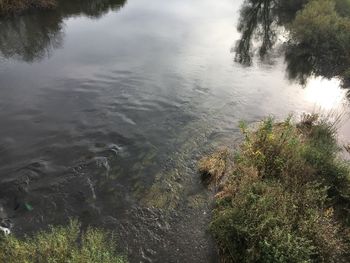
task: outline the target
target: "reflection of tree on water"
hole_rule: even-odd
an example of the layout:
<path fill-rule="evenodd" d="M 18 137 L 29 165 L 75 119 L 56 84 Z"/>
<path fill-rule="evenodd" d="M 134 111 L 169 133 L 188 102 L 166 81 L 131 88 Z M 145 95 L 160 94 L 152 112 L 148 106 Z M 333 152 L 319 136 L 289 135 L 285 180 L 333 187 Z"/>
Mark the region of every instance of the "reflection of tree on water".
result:
<path fill-rule="evenodd" d="M 328 78 L 337 77 L 342 78 L 344 86 L 348 87 L 350 78 L 350 16 L 348 12 L 344 12 L 347 7 L 350 11 L 350 3 L 344 0 L 245 0 L 241 10 L 240 19 L 238 29 L 242 35 L 235 48 L 236 54 L 235 60 L 241 64 L 250 65 L 252 61 L 253 51 L 253 40 L 259 41 L 259 55 L 263 60 L 275 45 L 278 36 L 281 31 L 285 30 L 287 38 L 284 44 L 285 56 L 285 60 L 287 64 L 287 71 L 290 79 L 295 79 L 304 84 L 310 75 L 321 76 Z"/>
<path fill-rule="evenodd" d="M 50 55 L 50 51 L 61 46 L 63 37 L 61 16 L 44 14 L 40 15 L 22 16 L 0 23 L 0 51 L 4 57 L 9 58 L 14 57 L 29 62 L 42 59 L 44 57 Z"/>
<path fill-rule="evenodd" d="M 117 10 L 125 5 L 127 0 L 64 0 L 59 2 L 59 5 L 57 11 L 61 13 L 64 18 L 71 16 L 79 15 L 83 15 L 92 18 L 98 18 L 106 13 L 111 10 Z"/>
<path fill-rule="evenodd" d="M 62 27 L 64 19 L 73 16 L 84 15 L 93 18 L 97 18 L 111 10 L 116 10 L 124 5 L 127 0 L 62 0 L 54 11 L 40 11 L 25 15 L 8 19 L 0 20 L 0 52 L 3 57 L 8 58 L 14 58 L 29 62 L 42 59 L 46 56 L 49 56 L 51 51 L 62 46 L 64 35 Z"/>
<path fill-rule="evenodd" d="M 237 61 L 243 64 L 250 65 L 252 56 L 251 52 L 252 46 L 252 39 L 255 34 L 259 35 L 262 39 L 262 43 L 259 52 L 261 56 L 265 56 L 266 51 L 270 49 L 275 41 L 275 36 L 273 28 L 273 23 L 275 19 L 270 5 L 272 1 L 245 1 L 241 10 L 241 14 L 238 29 L 242 34 L 241 38 L 237 45 L 236 50 L 236 61 Z"/>
<path fill-rule="evenodd" d="M 252 40 L 256 39 L 260 40 L 261 44 L 259 48 L 259 54 L 262 58 L 267 55 L 268 51 L 272 49 L 277 39 L 278 30 L 283 26 L 291 22 L 294 18 L 297 11 L 302 8 L 303 4 L 308 0 L 282 0 L 278 1 L 270 0 L 245 0 L 242 6 L 239 20 L 238 29 L 242 34 L 241 38 L 238 42 L 236 48 L 236 61 L 246 65 L 250 65 L 252 61 Z"/>

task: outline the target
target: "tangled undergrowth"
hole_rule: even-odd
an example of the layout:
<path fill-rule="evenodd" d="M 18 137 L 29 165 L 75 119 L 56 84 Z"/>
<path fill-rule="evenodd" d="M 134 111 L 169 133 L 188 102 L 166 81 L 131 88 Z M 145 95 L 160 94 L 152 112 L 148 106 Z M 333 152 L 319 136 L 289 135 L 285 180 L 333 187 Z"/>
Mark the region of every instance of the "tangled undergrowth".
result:
<path fill-rule="evenodd" d="M 234 166 L 226 157 L 226 164 L 234 167 L 218 177 L 215 169 L 206 167 L 203 161 L 199 163 L 201 173 L 221 178 L 216 197 L 216 204 L 210 229 L 217 242 L 222 262 L 350 262 L 350 164 L 338 158 L 338 154 L 341 149 L 336 142 L 336 125 L 315 115 L 305 115 L 301 121 L 295 125 L 290 117 L 280 124 L 269 117 L 253 130 L 242 123 L 241 128 L 245 139 L 234 158 Z M 224 170 L 220 161 L 218 170 Z"/>
<path fill-rule="evenodd" d="M 102 263 L 127 263 L 126 259 L 117 252 L 115 243 L 113 237 L 108 237 L 107 233 L 94 228 L 89 228 L 85 231 L 81 231 L 79 222 L 73 220 L 67 227 L 52 227 L 46 232 L 43 231 L 36 234 L 32 237 L 26 237 L 22 240 L 13 236 L 0 237 L 0 262 L 13 263 Z"/>

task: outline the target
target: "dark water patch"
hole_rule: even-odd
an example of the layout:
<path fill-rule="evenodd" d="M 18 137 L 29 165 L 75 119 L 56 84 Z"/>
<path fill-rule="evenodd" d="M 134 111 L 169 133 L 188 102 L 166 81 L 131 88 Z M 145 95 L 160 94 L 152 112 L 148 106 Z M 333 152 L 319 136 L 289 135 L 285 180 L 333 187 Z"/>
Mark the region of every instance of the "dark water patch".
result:
<path fill-rule="evenodd" d="M 92 19 L 97 19 L 109 11 L 119 9 L 125 4 L 126 0 L 92 0 L 86 1 L 76 0 L 70 1 L 64 0 L 60 0 L 57 7 L 53 10 L 41 11 L 34 11 L 27 15 L 14 18 L 2 19 L 0 23 L 0 51 L 5 58 L 16 58 L 28 62 L 32 62 L 43 59 L 50 56 L 54 49 L 61 48 L 64 41 L 64 19 L 77 16 L 86 16 Z"/>

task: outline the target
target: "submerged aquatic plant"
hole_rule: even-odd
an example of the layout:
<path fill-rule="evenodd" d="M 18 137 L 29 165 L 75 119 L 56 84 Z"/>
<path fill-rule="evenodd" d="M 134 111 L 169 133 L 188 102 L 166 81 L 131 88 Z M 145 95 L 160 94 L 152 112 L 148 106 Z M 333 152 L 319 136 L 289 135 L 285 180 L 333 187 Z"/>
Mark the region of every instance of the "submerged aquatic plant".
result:
<path fill-rule="evenodd" d="M 210 227 L 218 246 L 223 262 L 349 262 L 350 236 L 350 168 L 348 163 L 338 158 L 338 153 L 341 148 L 337 145 L 335 125 L 329 121 L 321 118 L 317 115 L 305 115 L 299 123 L 294 123 L 291 117 L 282 122 L 277 122 L 272 118 L 265 119 L 256 129 L 250 129 L 245 125 L 241 126 L 244 137 L 244 141 L 235 157 L 233 170 L 224 175 L 225 179 L 216 196 L 216 205 Z"/>

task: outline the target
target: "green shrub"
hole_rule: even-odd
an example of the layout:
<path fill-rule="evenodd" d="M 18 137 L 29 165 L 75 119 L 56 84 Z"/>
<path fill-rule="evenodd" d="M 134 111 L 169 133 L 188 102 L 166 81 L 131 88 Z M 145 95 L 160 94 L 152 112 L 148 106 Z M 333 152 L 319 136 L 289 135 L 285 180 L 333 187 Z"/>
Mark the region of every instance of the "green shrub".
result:
<path fill-rule="evenodd" d="M 349 262 L 349 227 L 348 223 L 350 198 L 349 193 L 350 186 L 349 165 L 336 157 L 339 150 L 335 137 L 336 132 L 333 124 L 327 121 L 321 120 L 315 115 L 304 116 L 302 121 L 296 125 L 289 118 L 282 123 L 277 123 L 271 118 L 266 119 L 255 130 L 247 129 L 246 125 L 241 126 L 245 138 L 236 157 L 233 172 L 227 174 L 222 183 L 221 190 L 216 196 L 217 203 L 210 228 L 217 242 L 223 262 Z"/>
<path fill-rule="evenodd" d="M 19 239 L 13 236 L 7 236 L 0 239 L 0 262 L 13 263 L 88 263 L 126 263 L 125 257 L 119 255 L 116 251 L 116 246 L 112 236 L 112 239 L 107 238 L 107 233 L 93 228 L 89 228 L 85 231 L 81 233 L 79 222 L 72 220 L 68 227 L 51 227 L 49 231 L 45 232 L 40 232 L 32 237 L 26 237 L 23 239 Z"/>

